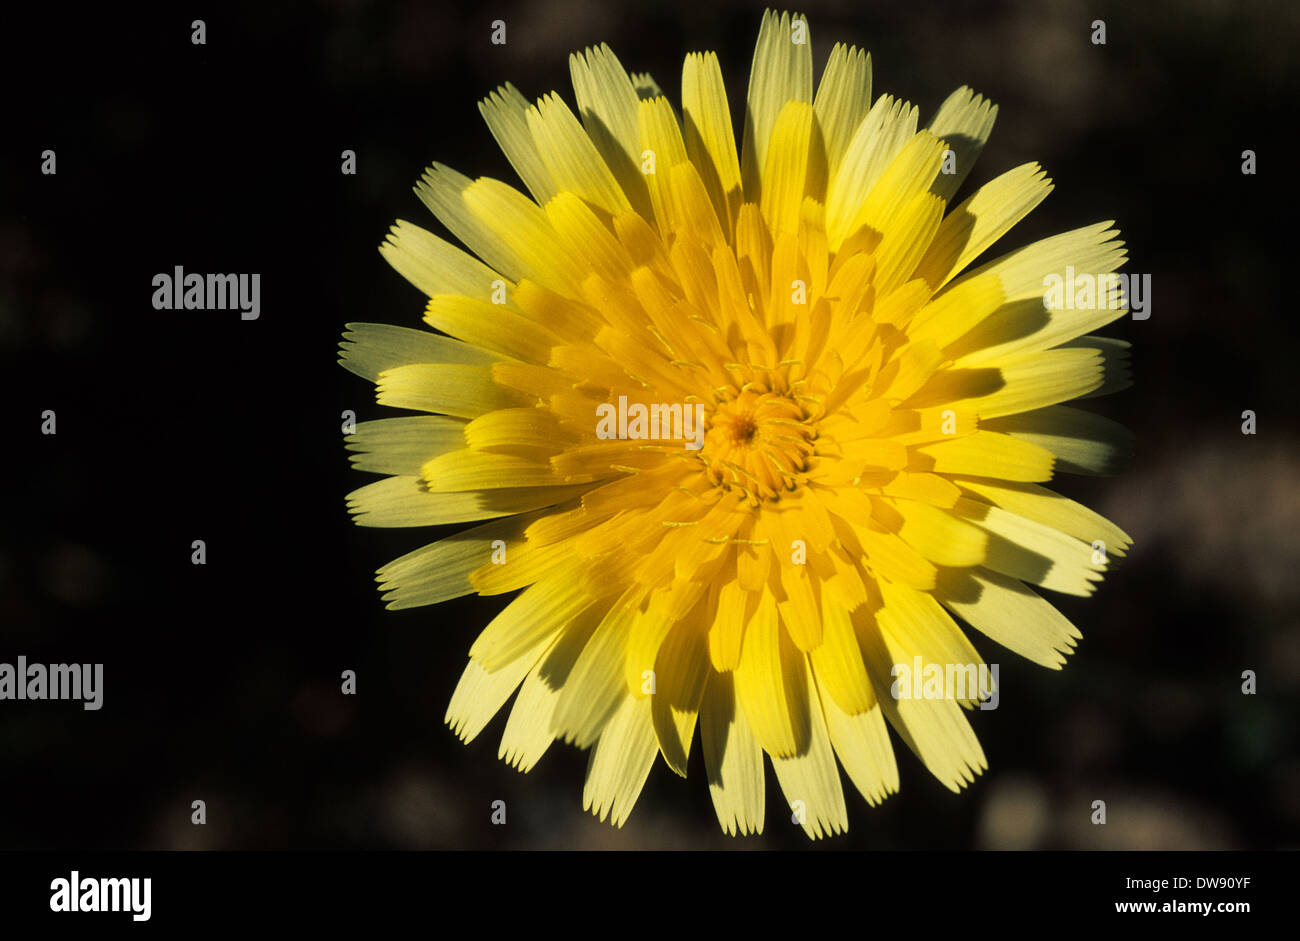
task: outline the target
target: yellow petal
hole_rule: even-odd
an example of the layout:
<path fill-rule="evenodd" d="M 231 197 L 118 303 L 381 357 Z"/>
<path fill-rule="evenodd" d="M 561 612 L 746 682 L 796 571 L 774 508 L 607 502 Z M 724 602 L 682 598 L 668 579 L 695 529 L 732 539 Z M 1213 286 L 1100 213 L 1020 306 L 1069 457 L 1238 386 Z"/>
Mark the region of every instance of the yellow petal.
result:
<path fill-rule="evenodd" d="M 984 559 L 989 537 L 980 528 L 962 520 L 945 510 L 927 504 L 909 500 L 891 500 L 887 504 L 897 512 L 901 524 L 897 530 L 901 538 L 918 550 L 924 557 L 941 566 L 963 567 L 978 564 Z"/>
<path fill-rule="evenodd" d="M 806 191 L 814 120 L 812 106 L 804 101 L 788 101 L 781 109 L 771 130 L 767 149 L 760 206 L 764 217 L 774 235 L 797 232 L 801 208 Z"/>
<path fill-rule="evenodd" d="M 1052 476 L 1054 460 L 1051 453 L 1036 444 L 987 430 L 981 429 L 970 435 L 919 447 L 914 450 L 913 469 L 938 473 L 1000 478 L 1007 480 L 1032 482 L 1049 480 Z"/>
<path fill-rule="evenodd" d="M 807 706 L 806 677 L 799 665 L 803 656 L 781 629 L 774 600 L 765 593 L 745 631 L 741 661 L 733 673 L 737 699 L 764 750 L 774 756 L 792 756 L 806 749 L 810 733 L 810 716 Z"/>
<path fill-rule="evenodd" d="M 638 125 L 641 150 L 641 166 L 647 183 L 655 220 L 662 235 L 671 229 L 672 185 L 672 170 L 676 165 L 687 161 L 686 149 L 677 120 L 666 98 L 658 97 L 639 102 Z M 646 167 L 653 167 L 653 172 L 646 172 Z"/>
<path fill-rule="evenodd" d="M 551 347 L 562 341 L 544 327 L 503 306 L 459 295 L 435 295 L 426 306 L 424 319 L 431 326 L 483 349 L 502 354 L 510 358 L 538 363 L 546 362 Z"/>
<path fill-rule="evenodd" d="M 463 442 L 475 450 L 529 457 L 547 456 L 576 442 L 578 438 L 573 432 L 563 427 L 551 412 L 537 408 L 498 409 L 482 415 L 463 425 Z"/>
<path fill-rule="evenodd" d="M 690 159 L 698 171 L 729 241 L 743 195 L 739 165 L 725 86 L 716 53 L 688 53 L 683 69 L 682 84 L 682 100 L 685 145 Z"/>
<path fill-rule="evenodd" d="M 825 693 L 824 704 L 828 706 L 832 700 L 847 716 L 866 712 L 874 706 L 875 698 L 855 636 L 848 610 L 833 597 L 829 585 L 823 584 L 821 590 L 821 609 L 823 620 L 823 642 L 810 653 L 810 661 L 817 678 L 819 688 Z"/>
<path fill-rule="evenodd" d="M 652 700 L 652 718 L 661 753 L 669 767 L 678 774 L 685 778 L 691 744 L 709 670 L 707 644 L 703 625 L 693 618 L 676 624 L 663 642 L 655 662 L 656 690 Z"/>
<path fill-rule="evenodd" d="M 740 661 L 745 623 L 758 607 L 755 593 L 746 591 L 735 578 L 724 581 L 719 591 L 715 617 L 710 629 L 708 639 L 711 661 L 714 669 L 721 672 L 734 670 Z"/>
<path fill-rule="evenodd" d="M 444 164 L 434 163 L 425 171 L 415 189 L 417 196 L 452 234 L 492 268 L 514 281 L 528 275 L 528 268 L 519 256 L 494 230 L 483 218 L 469 209 L 464 198 L 464 192 L 475 182 Z M 426 293 L 449 293 L 445 289 Z M 470 292 L 456 292 L 476 296 L 480 296 Z"/>
<path fill-rule="evenodd" d="M 974 394 L 962 394 L 962 378 L 976 371 L 956 368 L 939 372 L 909 400 L 909 405 L 920 407 L 947 405 L 957 410 L 977 413 L 982 421 L 1002 416 L 1035 410 L 1067 401 L 1102 390 L 1105 376 L 1104 356 L 1094 349 L 1072 348 L 1010 354 L 978 371 L 996 373 L 996 388 L 986 392 L 981 389 L 970 389 Z"/>
<path fill-rule="evenodd" d="M 446 493 L 465 490 L 487 490 L 513 487 L 550 486 L 570 482 L 555 473 L 548 463 L 540 463 L 512 455 L 476 451 L 468 448 L 449 452 L 431 459 L 423 467 L 421 473 L 429 493 Z"/>
<path fill-rule="evenodd" d="M 549 289 L 567 297 L 576 298 L 580 296 L 580 286 L 586 274 L 582 261 L 570 253 L 560 241 L 545 212 L 521 193 L 499 181 L 481 177 L 463 189 L 462 199 L 467 211 L 489 232 L 496 245 L 503 247 L 518 260 L 518 278 L 528 278 Z"/>

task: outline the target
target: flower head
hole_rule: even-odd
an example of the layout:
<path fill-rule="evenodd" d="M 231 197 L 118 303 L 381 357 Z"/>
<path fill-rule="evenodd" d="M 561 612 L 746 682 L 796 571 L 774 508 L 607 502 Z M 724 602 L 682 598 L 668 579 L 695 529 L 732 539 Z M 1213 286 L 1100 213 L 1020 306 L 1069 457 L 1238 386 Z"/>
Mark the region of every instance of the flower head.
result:
<path fill-rule="evenodd" d="M 870 57 L 853 47 L 836 46 L 814 91 L 806 20 L 768 12 L 759 32 L 738 152 L 719 62 L 711 52 L 686 57 L 680 114 L 647 75 L 629 75 L 607 46 L 570 57 L 577 114 L 555 93 L 530 104 L 508 84 L 480 103 L 483 116 L 532 198 L 505 183 L 431 166 L 416 192 L 469 253 L 407 222 L 397 223 L 381 253 L 428 298 L 425 330 L 352 323 L 343 346 L 343 365 L 377 384 L 378 403 L 425 414 L 361 423 L 347 441 L 358 469 L 387 475 L 348 497 L 360 525 L 480 524 L 399 558 L 378 573 L 391 609 L 431 604 L 464 595 L 521 592 L 479 635 L 446 716 L 455 733 L 470 741 L 515 693 L 499 754 L 527 772 L 557 738 L 591 750 L 583 806 L 621 826 L 657 757 L 684 777 L 697 729 L 718 820 L 729 834 L 762 831 L 766 753 L 796 817 L 814 838 L 848 828 L 838 763 L 871 804 L 899 788 L 888 724 L 945 786 L 958 791 L 986 766 L 965 712 L 997 693 L 982 683 L 930 686 L 931 678 L 988 674 L 957 618 L 1013 652 L 1056 670 L 1080 634 L 1035 588 L 1086 596 L 1128 539 L 1113 523 L 1041 486 L 1057 471 L 1110 472 L 1129 442 L 1122 428 L 1063 402 L 1114 390 L 1126 382 L 1121 341 L 1083 336 L 1125 313 L 1111 290 L 1091 306 L 1044 304 L 1044 284 L 1068 270 L 1092 277 L 1114 272 L 1126 256 L 1110 223 L 1093 224 L 970 267 L 1052 189 L 1037 163 L 1012 169 L 949 206 L 990 132 L 997 108 L 963 87 L 920 130 L 917 109 L 885 94 L 872 102 Z"/>

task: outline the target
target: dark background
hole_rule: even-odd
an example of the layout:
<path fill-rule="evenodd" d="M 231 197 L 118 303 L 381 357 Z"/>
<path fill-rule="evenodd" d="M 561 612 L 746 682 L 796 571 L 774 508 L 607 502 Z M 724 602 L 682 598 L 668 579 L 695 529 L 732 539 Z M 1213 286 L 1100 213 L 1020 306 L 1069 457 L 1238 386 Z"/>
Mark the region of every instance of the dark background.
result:
<path fill-rule="evenodd" d="M 0 848 L 706 848 L 807 847 L 769 771 L 766 836 L 732 841 L 717 830 L 697 747 L 686 782 L 658 763 L 627 826 L 619 832 L 580 810 L 586 754 L 559 744 L 525 777 L 495 758 L 504 713 L 468 748 L 441 721 L 471 641 L 504 601 L 469 599 L 406 612 L 385 612 L 369 575 L 381 564 L 443 533 L 354 528 L 342 497 L 371 478 L 349 470 L 339 431 L 341 410 L 383 418 L 370 386 L 334 364 L 341 326 L 352 319 L 418 325 L 423 299 L 375 251 L 395 217 L 441 231 L 410 190 L 430 161 L 514 181 L 477 112 L 476 100 L 507 79 L 532 98 L 556 88 L 571 102 L 567 53 L 608 40 L 630 71 L 650 71 L 676 102 L 685 52 L 718 51 L 738 128 L 761 3 L 604 4 L 563 0 L 479 5 L 319 3 L 167 5 L 161 13 L 120 6 L 5 11 L 0 195 L 0 335 L 5 497 L 0 533 L 0 661 L 105 663 L 104 709 L 87 713 L 75 702 L 0 702 Z M 1136 386 L 1092 405 L 1137 432 L 1135 464 L 1121 478 L 1059 480 L 1058 489 L 1114 518 L 1137 542 L 1092 600 L 1055 599 L 1086 636 L 1062 674 L 1044 670 L 973 637 L 1002 670 L 1002 707 L 972 717 L 991 768 L 959 797 L 945 791 L 895 737 L 902 792 L 872 810 L 845 781 L 851 833 L 818 846 L 877 848 L 1294 848 L 1300 833 L 1300 770 L 1295 723 L 1300 685 L 1300 511 L 1293 303 L 1296 77 L 1293 53 L 1300 17 L 1295 3 L 891 2 L 807 3 L 817 76 L 834 41 L 852 41 L 872 51 L 875 87 L 918 103 L 924 124 L 950 90 L 965 82 L 1000 104 L 999 120 L 971 183 L 1038 159 L 1057 183 L 1053 195 L 997 248 L 1114 218 L 1130 246 L 1129 271 L 1153 276 L 1152 319 L 1119 321 L 1105 332 L 1132 341 Z M 178 265 L 195 272 L 260 272 L 262 318 L 242 323 L 237 311 L 153 311 L 151 278 Z M 358 671 L 359 695 L 340 695 L 341 670 Z M 509 803 L 509 825 L 488 824 L 494 799 Z M 1241 670 L 1258 671 L 1259 695 L 1241 695 Z M 1258 412 L 1259 435 L 1240 434 L 1242 409 Z M 190 801 L 207 801 L 208 825 L 190 825 Z M 508 44 L 489 44 L 490 21 L 508 22 Z M 206 540 L 208 565 L 190 565 L 191 540 Z M 340 174 L 341 150 L 357 151 L 358 175 Z M 40 435 L 42 410 L 57 411 L 58 435 Z M 1258 152 L 1258 175 L 1241 175 L 1242 150 Z M 190 44 L 193 18 L 207 21 L 207 45 Z M 1108 802 L 1108 825 L 1089 824 L 1095 799 Z M 44 149 L 57 151 L 57 176 L 40 175 Z M 1107 45 L 1090 43 L 1095 18 L 1106 20 Z"/>

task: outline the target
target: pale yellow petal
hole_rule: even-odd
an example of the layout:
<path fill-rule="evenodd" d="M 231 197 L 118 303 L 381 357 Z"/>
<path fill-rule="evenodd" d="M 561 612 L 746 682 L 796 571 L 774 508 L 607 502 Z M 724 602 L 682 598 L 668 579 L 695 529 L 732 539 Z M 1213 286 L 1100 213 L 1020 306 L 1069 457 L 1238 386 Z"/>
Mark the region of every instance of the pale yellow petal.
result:
<path fill-rule="evenodd" d="M 1123 555 L 1132 542 L 1132 538 L 1115 524 L 1089 508 L 1035 484 L 1001 482 L 971 479 L 960 479 L 959 486 L 984 500 L 1017 515 L 1036 521 L 1091 544 L 1101 541 L 1106 552 Z"/>
<path fill-rule="evenodd" d="M 580 116 L 588 134 L 636 211 L 647 214 L 650 210 L 646 185 L 642 175 L 637 120 L 638 94 L 633 82 L 609 46 L 602 44 L 569 56 L 570 71 Z"/>
<path fill-rule="evenodd" d="M 399 274 L 428 296 L 451 293 L 463 295 L 483 300 L 491 300 L 499 285 L 505 289 L 508 298 L 514 283 L 464 251 L 414 224 L 398 220 L 379 249 L 381 254 Z"/>
<path fill-rule="evenodd" d="M 626 822 L 648 776 L 658 750 L 650 713 L 650 700 L 627 695 L 605 726 L 590 757 L 583 796 L 583 808 L 603 821 L 607 819 L 615 826 L 620 828 Z"/>
<path fill-rule="evenodd" d="M 1083 596 L 1091 594 L 1107 567 L 1105 559 L 1094 552 L 1091 545 L 1048 526 L 978 501 L 963 498 L 952 511 L 993 534 L 984 564 L 988 568 L 1054 591 Z"/>
<path fill-rule="evenodd" d="M 944 786 L 955 792 L 974 781 L 974 777 L 988 766 L 984 753 L 959 704 L 951 699 L 896 698 L 892 695 L 881 695 L 879 702 L 885 716 L 908 746 Z M 914 662 L 909 648 L 899 642 L 892 632 L 864 616 L 856 624 L 864 658 L 876 688 L 889 691 L 895 682 L 894 668 L 896 664 L 912 669 Z"/>
<path fill-rule="evenodd" d="M 413 416 L 375 420 L 358 423 L 354 432 L 344 438 L 346 450 L 356 452 L 350 455 L 353 469 L 389 475 L 418 475 L 423 464 L 432 458 L 464 446 L 466 423 L 458 419 L 441 416 Z"/>
<path fill-rule="evenodd" d="M 375 383 L 385 370 L 418 364 L 453 364 L 466 367 L 490 367 L 500 356 L 452 338 L 439 336 L 430 332 L 384 324 L 348 323 L 340 347 L 340 365 L 359 376 Z"/>
<path fill-rule="evenodd" d="M 551 720 L 560 692 L 576 660 L 599 620 L 599 613 L 590 609 L 562 631 L 523 681 L 504 730 L 497 756 L 524 773 L 529 771 L 543 755 L 555 738 Z"/>
<path fill-rule="evenodd" d="M 518 545 L 527 526 L 541 516 L 541 510 L 494 521 L 459 532 L 406 554 L 381 567 L 376 575 L 388 609 L 395 610 L 433 604 L 474 593 L 469 574 L 491 560 L 499 546 L 507 551 Z"/>
<path fill-rule="evenodd" d="M 1005 173 L 983 186 L 951 211 L 944 219 L 916 273 L 928 283 L 932 290 L 938 290 L 979 256 L 1042 201 L 1052 189 L 1052 183 L 1037 163 L 1028 163 Z M 952 179 L 940 172 L 935 185 L 944 188 L 940 181 Z"/>
<path fill-rule="evenodd" d="M 489 623 L 471 646 L 470 657 L 490 669 L 511 661 L 557 625 L 565 625 L 591 606 L 607 589 L 602 586 L 584 583 L 576 578 L 576 566 L 566 566 L 526 589 Z"/>
<path fill-rule="evenodd" d="M 632 208 L 621 186 L 586 132 L 561 98 L 553 93 L 539 100 L 527 113 L 527 122 L 538 152 L 555 184 L 556 190 L 571 192 L 612 215 Z"/>
<path fill-rule="evenodd" d="M 964 85 L 952 93 L 942 104 L 930 122 L 929 130 L 938 137 L 944 139 L 952 153 L 953 173 L 940 173 L 934 182 L 932 192 L 949 202 L 968 174 L 991 133 L 998 108 Z"/>
<path fill-rule="evenodd" d="M 808 747 L 799 753 L 784 757 L 771 756 L 774 770 L 791 811 L 791 820 L 797 820 L 809 837 L 814 839 L 846 832 L 848 828 L 847 812 L 838 770 L 822 706 L 822 696 L 818 689 L 806 658 L 801 656 L 800 662 L 790 665 L 796 670 L 802 667 L 805 700 L 800 704 L 810 717 L 810 731 Z"/>
<path fill-rule="evenodd" d="M 452 694 L 444 720 L 461 741 L 471 742 L 504 705 L 555 638 L 560 631 L 552 629 L 539 635 L 535 642 L 520 650 L 518 655 L 491 672 L 481 663 L 471 660 Z"/>
<path fill-rule="evenodd" d="M 852 233 L 852 225 L 869 193 L 881 175 L 916 132 L 918 112 L 916 108 L 885 94 L 874 104 L 853 135 L 837 172 L 830 182 L 826 203 L 826 229 L 831 251 L 838 251 L 844 239 Z"/>
<path fill-rule="evenodd" d="M 626 690 L 622 669 L 626 654 L 627 634 L 637 611 L 631 605 L 631 597 L 625 595 L 612 603 L 606 610 L 600 623 L 582 651 L 561 692 L 552 719 L 552 729 L 570 743 L 585 749 L 595 742 L 606 722 L 623 700 Z"/>
<path fill-rule="evenodd" d="M 1125 467 L 1132 453 L 1134 438 L 1132 432 L 1108 418 L 1065 405 L 1057 405 L 1031 412 L 989 420 L 986 427 L 1044 450 L 1056 456 L 1055 469 L 1065 472 L 1104 475 L 1116 474 Z"/>
<path fill-rule="evenodd" d="M 1052 453 L 1032 442 L 981 428 L 973 434 L 916 448 L 914 452 L 913 469 L 939 473 L 1001 478 L 1014 481 L 1037 482 L 1051 479 L 1054 463 Z"/>
<path fill-rule="evenodd" d="M 958 616 L 996 642 L 1018 655 L 1051 669 L 1060 669 L 1081 635 L 1071 622 L 1053 606 L 1017 579 L 985 569 L 975 571 L 946 573 L 934 596 Z"/>
<path fill-rule="evenodd" d="M 878 704 L 863 712 L 851 714 L 842 710 L 838 704 L 828 697 L 824 697 L 823 701 L 830 738 L 837 757 L 852 781 L 867 802 L 874 806 L 899 789 L 899 779 L 895 756 L 888 735 L 883 710 Z"/>
<path fill-rule="evenodd" d="M 763 752 L 743 709 L 739 707 L 734 691 L 733 678 L 729 673 L 712 673 L 707 682 L 700 720 L 702 747 L 712 800 L 720 825 L 730 835 L 762 834 L 765 812 L 765 798 Z"/>
<path fill-rule="evenodd" d="M 358 525 L 385 528 L 441 525 L 496 518 L 558 504 L 577 496 L 587 489 L 587 485 L 513 488 L 453 493 L 428 493 L 419 476 L 396 476 L 386 478 L 353 491 L 347 495 L 348 508 Z"/>
<path fill-rule="evenodd" d="M 524 184 L 539 203 L 544 203 L 556 194 L 557 187 L 539 152 L 528 123 L 527 115 L 530 105 L 526 98 L 510 83 L 506 83 L 479 102 L 479 109 L 493 136 Z"/>
<path fill-rule="evenodd" d="M 522 407 L 529 404 L 528 397 L 494 382 L 491 368 L 477 365 L 450 365 L 421 363 L 385 368 L 377 376 L 376 397 L 379 404 L 470 419 L 496 409 Z"/>
<path fill-rule="evenodd" d="M 838 43 L 832 49 L 817 89 L 814 105 L 826 152 L 828 178 L 833 179 L 853 135 L 869 111 L 871 101 L 872 79 L 871 55 L 860 49 Z"/>
<path fill-rule="evenodd" d="M 1068 268 L 1073 268 L 1076 280 L 1080 274 L 1098 275 L 1113 272 L 1124 263 L 1126 253 L 1111 222 L 1102 222 L 1044 239 L 995 259 L 965 274 L 952 283 L 956 285 L 992 271 L 1000 278 L 1008 302 L 1044 297 L 1049 285 L 1048 275 L 1060 277 L 1064 282 Z"/>
<path fill-rule="evenodd" d="M 811 42 L 806 18 L 768 10 L 764 15 L 751 67 L 742 147 L 741 164 L 746 200 L 754 203 L 760 199 L 763 170 L 767 162 L 768 143 L 780 112 L 788 101 L 813 102 Z"/>

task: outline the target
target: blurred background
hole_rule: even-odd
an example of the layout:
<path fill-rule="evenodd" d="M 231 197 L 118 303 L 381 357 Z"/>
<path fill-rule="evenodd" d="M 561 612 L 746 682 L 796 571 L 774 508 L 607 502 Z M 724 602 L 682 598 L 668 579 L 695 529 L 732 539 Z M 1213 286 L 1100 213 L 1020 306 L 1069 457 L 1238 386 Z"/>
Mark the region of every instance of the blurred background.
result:
<path fill-rule="evenodd" d="M 342 497 L 371 478 L 349 470 L 339 431 L 341 410 L 383 418 L 370 386 L 334 364 L 342 324 L 353 319 L 419 325 L 423 300 L 375 251 L 395 217 L 442 231 L 410 189 L 430 161 L 514 181 L 477 112 L 476 100 L 509 79 L 531 98 L 558 89 L 569 102 L 568 53 L 607 40 L 630 71 L 649 71 L 675 101 L 686 51 L 718 51 L 738 128 L 761 2 L 621 4 L 558 0 L 468 5 L 334 0 L 141 11 L 7 11 L 3 45 L 5 142 L 0 157 L 0 372 L 5 420 L 5 512 L 0 528 L 0 662 L 104 662 L 104 708 L 92 713 L 73 703 L 0 702 L 0 848 L 915 848 L 1240 849 L 1295 847 L 1300 833 L 1300 577 L 1300 443 L 1288 279 L 1295 247 L 1292 161 L 1300 7 L 1288 2 L 807 2 L 817 77 L 834 42 L 851 41 L 872 51 L 876 89 L 916 102 L 924 121 L 963 82 L 1000 104 L 997 126 L 967 187 L 1034 159 L 1055 179 L 1056 190 L 999 248 L 1114 218 L 1130 247 L 1128 271 L 1152 275 L 1151 319 L 1119 321 L 1104 332 L 1133 342 L 1134 388 L 1088 406 L 1122 421 L 1138 435 L 1132 470 L 1117 478 L 1061 478 L 1057 488 L 1119 522 L 1136 544 L 1092 599 L 1053 598 L 1085 635 L 1063 673 L 1051 673 L 973 637 L 985 659 L 1001 663 L 1001 708 L 971 717 L 991 768 L 960 796 L 947 792 L 896 739 L 902 792 L 871 809 L 845 781 L 851 832 L 813 847 L 789 818 L 771 773 L 765 836 L 732 841 L 717 829 L 697 747 L 687 782 L 657 764 L 628 824 L 617 831 L 580 810 L 586 754 L 559 744 L 525 777 L 495 758 L 505 712 L 468 748 L 441 721 L 471 641 L 505 601 L 465 599 L 430 609 L 386 613 L 370 578 L 378 565 L 445 533 L 355 528 Z M 261 272 L 262 317 L 246 324 L 234 311 L 153 311 L 151 278 L 178 265 L 199 272 Z M 357 671 L 358 695 L 340 695 L 340 672 Z M 191 45 L 191 19 L 206 19 L 207 45 Z M 206 540 L 207 565 L 190 565 L 191 540 Z M 508 44 L 490 45 L 491 21 L 506 20 Z M 490 803 L 508 804 L 508 826 L 490 825 Z M 57 152 L 57 176 L 39 174 L 44 149 Z M 57 412 L 57 436 L 39 434 L 44 409 Z M 207 825 L 190 825 L 192 800 L 207 802 Z M 342 150 L 357 152 L 357 175 L 340 174 Z M 1258 435 L 1240 433 L 1244 409 L 1258 413 Z M 1240 173 L 1244 149 L 1257 152 L 1258 175 Z M 1089 823 L 1096 799 L 1107 801 L 1108 825 Z M 1245 669 L 1257 671 L 1258 694 L 1241 695 Z M 1093 20 L 1105 20 L 1107 44 L 1092 44 Z"/>

